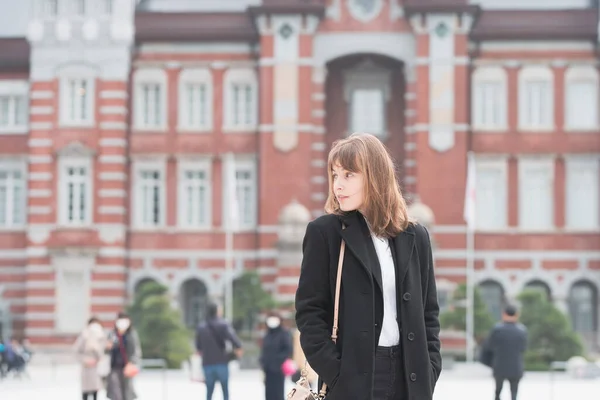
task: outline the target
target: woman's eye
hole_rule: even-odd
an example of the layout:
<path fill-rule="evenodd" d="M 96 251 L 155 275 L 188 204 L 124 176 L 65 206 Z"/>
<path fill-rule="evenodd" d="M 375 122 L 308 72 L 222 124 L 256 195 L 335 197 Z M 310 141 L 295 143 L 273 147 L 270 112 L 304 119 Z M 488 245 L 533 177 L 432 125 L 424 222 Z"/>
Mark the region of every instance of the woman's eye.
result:
<path fill-rule="evenodd" d="M 346 174 L 347 179 L 348 178 L 353 176 L 353 173 L 350 173 L 350 172 Z"/>

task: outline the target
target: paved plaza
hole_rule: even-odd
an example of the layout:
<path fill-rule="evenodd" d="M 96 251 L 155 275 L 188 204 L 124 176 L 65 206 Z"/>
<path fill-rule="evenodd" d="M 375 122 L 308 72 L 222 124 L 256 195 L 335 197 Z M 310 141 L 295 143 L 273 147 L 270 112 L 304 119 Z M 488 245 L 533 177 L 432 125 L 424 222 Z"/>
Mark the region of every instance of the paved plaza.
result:
<path fill-rule="evenodd" d="M 30 368 L 30 377 L 20 379 L 10 378 L 0 382 L 0 400 L 77 400 L 81 398 L 79 391 L 79 374 L 76 365 L 64 365 L 53 367 L 46 365 L 35 365 Z M 519 400 L 600 400 L 600 379 L 590 380 L 576 380 L 561 374 L 556 375 L 553 384 L 548 373 L 529 373 L 522 383 Z M 453 369 L 445 371 L 439 381 L 434 400 L 493 400 L 493 383 L 486 368 L 479 365 L 459 365 Z M 165 374 L 159 371 L 145 371 L 137 378 L 136 387 L 140 400 L 205 400 L 205 386 L 201 383 L 192 382 L 184 371 L 170 371 Z M 264 393 L 260 372 L 253 370 L 238 370 L 232 367 L 231 400 L 264 400 Z M 213 400 L 223 400 L 218 386 Z M 510 400 L 507 383 L 502 399 Z M 98 400 L 105 400 L 104 392 Z"/>

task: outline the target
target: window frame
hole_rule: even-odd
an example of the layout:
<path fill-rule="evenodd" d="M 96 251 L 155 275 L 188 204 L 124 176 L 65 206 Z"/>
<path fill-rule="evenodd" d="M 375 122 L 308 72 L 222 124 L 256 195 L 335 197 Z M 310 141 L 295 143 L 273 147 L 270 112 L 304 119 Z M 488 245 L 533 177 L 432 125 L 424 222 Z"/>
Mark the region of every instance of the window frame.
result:
<path fill-rule="evenodd" d="M 500 231 L 508 229 L 508 213 L 509 203 L 508 192 L 509 188 L 508 175 L 508 160 L 506 157 L 502 158 L 488 158 L 479 156 L 475 158 L 476 178 L 477 180 L 481 176 L 480 171 L 483 169 L 495 169 L 500 171 L 502 182 L 503 182 L 501 195 L 504 206 L 503 215 L 503 225 L 493 227 L 487 226 L 482 226 L 480 217 L 476 214 L 476 231 Z M 476 213 L 479 208 L 477 205 L 477 192 L 476 195 Z M 476 182 L 476 190 L 480 187 L 479 182 Z"/>
<path fill-rule="evenodd" d="M 554 197 L 554 192 L 556 183 L 555 168 L 555 159 L 546 157 L 521 157 L 518 161 L 518 226 L 521 231 L 542 232 L 553 231 L 556 227 L 555 209 L 556 205 Z M 523 216 L 525 215 L 524 204 L 524 186 L 526 183 L 525 176 L 529 167 L 542 167 L 548 170 L 550 174 L 550 194 L 548 197 L 550 212 L 550 219 L 547 226 L 543 227 L 524 226 Z"/>
<path fill-rule="evenodd" d="M 472 108 L 471 106 L 473 130 L 491 132 L 504 132 L 508 130 L 508 80 L 506 71 L 503 67 L 489 66 L 479 67 L 472 73 Z M 481 113 L 480 107 L 484 106 L 480 98 L 480 85 L 489 83 L 500 84 L 500 121 L 496 124 L 490 124 L 479 120 L 478 117 Z"/>
<path fill-rule="evenodd" d="M 168 118 L 169 114 L 168 105 L 168 81 L 166 71 L 159 68 L 145 68 L 134 71 L 134 121 L 134 128 L 136 131 L 159 132 L 163 132 L 167 130 L 168 126 Z M 144 122 L 144 110 L 143 85 L 155 84 L 159 86 L 160 90 L 160 97 L 158 101 L 161 108 L 161 119 L 159 124 L 153 125 L 146 125 Z"/>
<path fill-rule="evenodd" d="M 224 104 L 225 114 L 223 130 L 225 132 L 255 131 L 258 127 L 259 116 L 258 115 L 259 110 L 258 81 L 255 70 L 251 68 L 234 68 L 226 71 L 224 81 L 225 94 L 224 97 Z M 249 85 L 251 89 L 252 102 L 250 107 L 251 109 L 250 122 L 237 124 L 234 121 L 234 97 L 233 93 L 234 85 Z"/>
<path fill-rule="evenodd" d="M 14 125 L 16 114 L 9 114 L 9 118 L 13 118 L 13 124 L 5 127 L 0 126 L 0 135 L 5 134 L 27 134 L 29 130 L 30 108 L 30 101 L 29 94 L 30 86 L 27 81 L 17 80 L 0 80 L 0 97 L 16 98 L 20 97 L 24 97 L 25 113 L 25 120 L 23 125 Z"/>
<path fill-rule="evenodd" d="M 554 110 L 555 104 L 555 94 L 554 85 L 555 79 L 553 70 L 545 66 L 528 66 L 523 68 L 519 71 L 518 82 L 518 127 L 520 131 L 529 132 L 552 132 L 555 128 L 555 114 Z M 540 124 L 533 124 L 527 119 L 531 117 L 527 115 L 528 105 L 528 94 L 526 89 L 528 84 L 534 81 L 544 81 L 548 86 L 549 93 L 548 96 L 548 122 Z"/>
<path fill-rule="evenodd" d="M 93 223 L 94 200 L 93 196 L 94 190 L 93 186 L 94 178 L 93 163 L 91 157 L 77 157 L 61 156 L 58 163 L 59 171 L 58 191 L 59 195 L 59 202 L 58 221 L 61 226 L 66 227 L 90 227 Z M 68 189 L 68 168 L 80 168 L 85 168 L 88 179 L 84 180 L 85 188 L 85 203 L 86 207 L 83 221 L 69 221 L 68 216 L 69 202 Z"/>
<path fill-rule="evenodd" d="M 590 156 L 574 155 L 565 157 L 565 186 L 564 184 L 565 192 L 564 214 L 565 218 L 565 228 L 571 231 L 597 231 L 600 227 L 600 211 L 597 210 L 600 206 L 600 158 L 597 156 Z M 578 175 L 574 172 L 571 172 L 573 168 L 581 167 L 583 165 L 590 167 L 593 171 L 595 168 L 596 180 L 596 220 L 594 226 L 587 227 L 577 226 L 573 225 L 570 216 L 569 180 L 571 175 Z"/>
<path fill-rule="evenodd" d="M 0 231 L 26 229 L 28 216 L 27 217 L 28 206 L 27 208 L 28 191 L 27 162 L 23 159 L 19 158 L 10 158 L 6 159 L 0 159 L 0 170 L 17 171 L 21 173 L 22 186 L 21 187 L 23 194 L 23 202 L 25 205 L 21 212 L 22 223 L 14 223 L 14 214 L 7 214 L 11 217 L 11 222 L 0 226 Z M 11 189 L 13 192 L 12 196 L 14 196 L 14 183 Z M 7 203 L 7 209 L 9 204 Z"/>
<path fill-rule="evenodd" d="M 600 128 L 600 114 L 598 110 L 600 103 L 600 80 L 597 69 L 592 66 L 571 66 L 565 71 L 564 96 L 564 129 L 567 131 L 575 131 L 579 132 L 596 131 Z M 570 101 L 569 90 L 569 85 L 573 83 L 579 83 L 581 82 L 589 82 L 595 89 L 595 107 L 591 107 L 595 112 L 594 118 L 595 120 L 595 124 L 589 127 L 573 125 L 569 118 L 570 108 L 574 103 Z"/>
<path fill-rule="evenodd" d="M 179 95 L 178 130 L 188 132 L 211 132 L 213 128 L 213 78 L 209 69 L 186 69 L 181 72 L 179 78 Z M 205 124 L 194 125 L 189 123 L 189 112 L 188 95 L 187 91 L 188 85 L 200 85 L 205 87 L 206 104 L 205 105 Z"/>
<path fill-rule="evenodd" d="M 136 230 L 156 230 L 166 227 L 167 195 L 166 190 L 167 182 L 165 161 L 146 161 L 134 160 L 132 166 L 133 184 L 131 200 L 131 209 L 135 210 L 133 218 L 134 223 L 133 225 Z M 142 184 L 141 173 L 147 171 L 158 171 L 160 177 L 158 181 L 159 189 L 159 222 L 155 224 L 147 224 L 143 222 L 143 209 L 140 205 L 143 200 L 141 193 Z"/>
<path fill-rule="evenodd" d="M 59 125 L 65 127 L 79 127 L 90 128 L 96 125 L 95 107 L 97 103 L 96 83 L 96 79 L 98 75 L 97 70 L 87 66 L 77 65 L 63 68 L 59 72 L 60 85 L 59 96 Z M 86 99 L 85 110 L 87 117 L 85 120 L 76 118 L 72 120 L 69 114 L 70 106 L 70 95 L 69 97 L 70 83 L 76 81 L 86 82 L 87 90 L 90 94 Z"/>
<path fill-rule="evenodd" d="M 258 168 L 256 159 L 253 157 L 234 155 L 236 182 L 235 181 L 236 193 L 238 189 L 237 172 L 241 170 L 250 171 L 252 178 L 251 182 L 252 194 L 252 222 L 245 224 L 243 223 L 242 212 L 242 205 L 237 198 L 238 210 L 238 220 L 235 229 L 237 231 L 252 231 L 256 229 L 258 225 Z M 225 160 L 223 171 L 223 198 L 228 199 L 230 184 L 229 179 L 232 178 L 228 175 L 231 170 L 231 166 Z M 228 219 L 226 206 L 224 206 L 222 211 L 223 225 L 226 229 Z"/>
<path fill-rule="evenodd" d="M 179 205 L 178 210 L 178 226 L 183 229 L 188 230 L 192 230 L 205 231 L 211 229 L 212 225 L 212 187 L 213 183 L 212 174 L 212 164 L 210 158 L 194 160 L 180 160 L 178 163 L 178 201 Z M 205 219 L 204 224 L 196 225 L 187 223 L 187 215 L 188 211 L 186 193 L 185 194 L 186 182 L 185 173 L 190 170 L 195 171 L 202 171 L 206 174 L 205 187 Z"/>

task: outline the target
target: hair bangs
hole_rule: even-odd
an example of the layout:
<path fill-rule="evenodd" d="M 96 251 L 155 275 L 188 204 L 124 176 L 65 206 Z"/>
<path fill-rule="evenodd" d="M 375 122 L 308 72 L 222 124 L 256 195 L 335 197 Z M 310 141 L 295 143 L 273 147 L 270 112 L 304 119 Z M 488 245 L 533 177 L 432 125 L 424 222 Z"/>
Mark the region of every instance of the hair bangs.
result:
<path fill-rule="evenodd" d="M 334 166 L 338 165 L 342 167 L 344 170 L 352 172 L 361 172 L 360 162 L 360 154 L 355 142 L 346 142 L 334 148 L 330 153 L 328 163 L 330 172 L 333 171 Z"/>

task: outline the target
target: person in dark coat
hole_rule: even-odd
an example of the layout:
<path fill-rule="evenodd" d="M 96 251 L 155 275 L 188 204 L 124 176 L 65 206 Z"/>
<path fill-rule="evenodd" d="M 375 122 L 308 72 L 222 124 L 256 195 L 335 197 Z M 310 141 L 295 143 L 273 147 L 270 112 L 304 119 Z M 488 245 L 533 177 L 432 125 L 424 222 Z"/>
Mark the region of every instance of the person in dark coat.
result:
<path fill-rule="evenodd" d="M 283 400 L 285 396 L 284 390 L 285 376 L 282 370 L 283 363 L 292 356 L 293 349 L 292 344 L 292 340 L 290 332 L 281 325 L 281 318 L 274 313 L 266 318 L 267 332 L 263 340 L 260 358 L 260 364 L 265 376 L 265 400 Z"/>
<path fill-rule="evenodd" d="M 426 227 L 409 220 L 406 205 L 398 185 L 393 162 L 386 148 L 374 135 L 354 134 L 334 144 L 328 158 L 329 194 L 325 208 L 327 213 L 308 224 L 303 243 L 303 257 L 299 282 L 295 300 L 297 325 L 300 332 L 300 341 L 308 362 L 327 386 L 327 400 L 432 400 L 434 389 L 442 368 L 439 335 L 439 311 L 430 239 Z M 338 260 L 342 239 L 346 243 L 339 308 L 339 329 L 336 344 L 331 339 Z"/>
<path fill-rule="evenodd" d="M 210 303 L 207 308 L 207 320 L 201 323 L 197 328 L 195 341 L 197 354 L 201 356 L 204 375 L 207 388 L 207 400 L 211 400 L 213 395 L 216 383 L 220 382 L 224 400 L 229 400 L 229 368 L 228 364 L 234 356 L 238 358 L 243 354 L 242 345 L 241 341 L 235 333 L 230 323 L 220 317 L 220 308 L 215 303 Z M 228 345 L 232 347 L 232 351 L 228 351 Z"/>
<path fill-rule="evenodd" d="M 502 317 L 503 321 L 495 326 L 489 335 L 484 345 L 480 360 L 484 364 L 492 368 L 494 377 L 496 382 L 495 399 L 499 400 L 504 381 L 508 379 L 510 386 L 512 400 L 516 400 L 519 383 L 523 376 L 524 372 L 524 355 L 527 345 L 527 331 L 526 327 L 518 322 L 518 312 L 516 307 L 512 305 L 508 305 L 505 309 Z"/>

